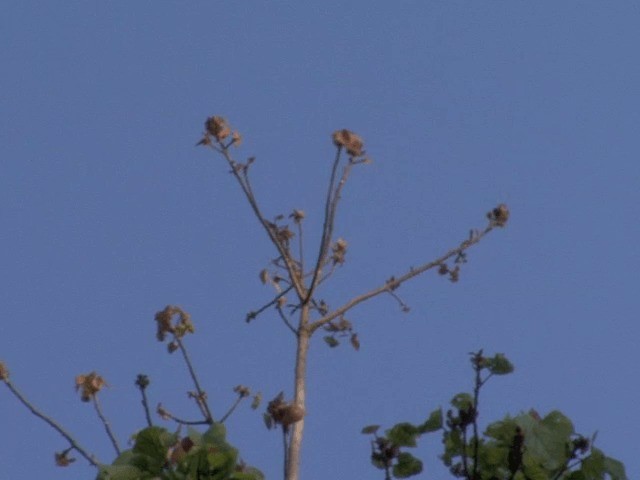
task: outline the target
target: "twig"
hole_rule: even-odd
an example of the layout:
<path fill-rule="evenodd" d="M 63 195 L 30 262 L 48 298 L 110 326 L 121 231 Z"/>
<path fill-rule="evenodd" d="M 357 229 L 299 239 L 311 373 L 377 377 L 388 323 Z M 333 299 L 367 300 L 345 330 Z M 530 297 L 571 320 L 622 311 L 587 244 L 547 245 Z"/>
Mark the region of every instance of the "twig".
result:
<path fill-rule="evenodd" d="M 284 425 L 282 425 L 283 438 L 284 456 L 284 477 L 282 477 L 286 479 L 287 472 L 288 458 L 288 444 L 287 439 L 288 433 L 288 429 L 289 428 Z"/>
<path fill-rule="evenodd" d="M 277 306 L 276 309 L 278 312 L 281 318 L 285 324 L 293 333 L 293 334 L 297 336 L 297 331 L 289 321 L 286 317 L 280 306 Z"/>
<path fill-rule="evenodd" d="M 219 421 L 219 423 L 224 423 L 226 420 L 233 412 L 241 402 L 242 401 L 242 397 L 238 397 L 230 408 L 223 416 Z"/>
<path fill-rule="evenodd" d="M 485 229 L 474 237 L 464 241 L 457 247 L 450 250 L 440 257 L 417 268 L 412 268 L 406 273 L 390 281 L 381 286 L 354 298 L 339 308 L 312 323 L 310 326 L 312 332 L 333 320 L 359 304 L 382 293 L 390 291 L 398 287 L 404 282 L 429 270 L 438 267 L 450 258 L 466 250 L 477 243 L 486 235 L 494 229 L 494 224 L 489 224 Z"/>
<path fill-rule="evenodd" d="M 233 404 L 229 409 L 223 416 L 219 421 L 219 423 L 224 423 L 226 419 L 230 416 L 237 407 L 246 396 L 240 395 L 238 397 Z"/>
<path fill-rule="evenodd" d="M 201 388 L 191 361 L 184 345 L 180 338 L 176 336 L 175 340 L 181 351 L 186 364 L 197 391 L 198 395 L 197 401 L 205 417 L 206 423 L 213 425 L 214 421 L 206 399 L 206 394 L 202 388 Z"/>
<path fill-rule="evenodd" d="M 244 180 L 242 176 L 238 173 L 237 164 L 228 151 L 228 147 L 220 143 L 221 150 L 215 149 L 221 153 L 227 161 L 231 167 L 232 173 L 239 183 L 252 209 L 258 220 L 265 230 L 270 239 L 284 260 L 289 275 L 300 299 L 306 298 L 306 290 L 303 284 L 297 279 L 296 270 L 289 253 L 280 242 L 274 233 L 270 225 L 261 212 L 255 197 L 248 182 Z M 244 178 L 248 178 L 245 173 Z"/>
<path fill-rule="evenodd" d="M 302 221 L 298 221 L 297 224 L 298 228 L 299 252 L 299 269 L 300 275 L 304 277 L 304 265 L 303 234 Z"/>
<path fill-rule="evenodd" d="M 91 465 L 97 467 L 101 464 L 94 455 L 87 452 L 65 429 L 49 417 L 41 412 L 26 399 L 16 387 L 12 384 L 10 380 L 5 379 L 4 382 L 15 397 L 36 416 L 48 424 L 68 441 L 71 447 L 81 454 Z"/>
<path fill-rule="evenodd" d="M 141 392 L 143 409 L 145 413 L 146 420 L 149 427 L 153 426 L 150 411 L 146 394 L 146 389 L 149 384 L 149 380 L 146 375 L 140 374 L 137 378 L 135 384 Z"/>
<path fill-rule="evenodd" d="M 249 312 L 246 317 L 246 321 L 249 322 L 255 318 L 265 310 L 271 306 L 277 303 L 279 299 L 288 293 L 294 286 L 290 286 L 284 290 L 275 297 L 269 302 L 257 310 Z"/>
<path fill-rule="evenodd" d="M 474 414 L 473 419 L 473 433 L 474 437 L 473 439 L 474 443 L 473 448 L 473 479 L 478 478 L 479 458 L 478 452 L 479 450 L 478 423 L 478 411 L 480 389 L 487 380 L 489 379 L 490 375 L 483 381 L 481 378 L 481 372 L 483 365 L 481 361 L 483 352 L 481 350 L 474 354 L 473 363 L 475 374 L 474 396 L 473 403 Z"/>
<path fill-rule="evenodd" d="M 407 312 L 411 309 L 410 308 L 396 293 L 391 290 L 387 292 L 397 301 L 400 306 L 400 307 L 403 312 Z"/>
<path fill-rule="evenodd" d="M 328 190 L 325 203 L 325 215 L 323 225 L 321 243 L 319 249 L 318 257 L 313 272 L 313 277 L 307 295 L 303 303 L 308 302 L 311 298 L 320 274 L 325 257 L 328 250 L 328 244 L 330 241 L 330 231 L 332 228 L 332 219 L 331 214 L 332 210 L 332 203 L 334 199 L 334 187 L 336 172 L 341 158 L 342 147 L 338 146 L 331 173 Z"/>
<path fill-rule="evenodd" d="M 463 471 L 466 479 L 471 479 L 468 468 L 467 447 L 467 427 L 465 424 L 462 429 L 462 455 Z"/>
<path fill-rule="evenodd" d="M 163 409 L 163 411 L 161 415 L 163 418 L 167 418 L 174 421 L 179 424 L 190 425 L 206 425 L 210 423 L 206 420 L 204 420 L 190 421 L 181 419 L 175 416 L 167 411 Z"/>
<path fill-rule="evenodd" d="M 91 396 L 91 398 L 94 406 L 98 416 L 102 422 L 105 428 L 107 434 L 118 456 L 121 454 L 121 451 L 116 438 L 112 430 L 111 429 L 109 421 L 106 418 L 103 413 L 99 403 L 98 396 L 95 394 Z"/>
<path fill-rule="evenodd" d="M 336 269 L 337 264 L 332 262 L 331 269 L 318 280 L 317 285 L 321 285 L 323 283 L 329 278 L 332 276 Z M 329 262 L 325 262 L 325 264 L 327 263 Z"/>

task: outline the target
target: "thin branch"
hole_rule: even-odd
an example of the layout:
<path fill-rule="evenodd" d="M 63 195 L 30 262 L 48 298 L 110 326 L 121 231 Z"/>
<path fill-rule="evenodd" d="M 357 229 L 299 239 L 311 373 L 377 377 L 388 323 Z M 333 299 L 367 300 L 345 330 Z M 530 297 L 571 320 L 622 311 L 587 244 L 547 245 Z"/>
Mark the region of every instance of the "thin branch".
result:
<path fill-rule="evenodd" d="M 478 422 L 478 418 L 479 408 L 478 410 L 480 389 L 484 383 L 481 378 L 481 374 L 482 366 L 480 362 L 474 361 L 475 379 L 473 409 L 474 409 L 473 426 L 474 445 L 473 446 L 473 478 L 478 478 L 479 458 L 479 443 Z M 483 354 L 481 349 L 476 355 L 479 357 Z"/>
<path fill-rule="evenodd" d="M 102 422 L 105 428 L 107 434 L 118 456 L 121 454 L 121 451 L 116 438 L 110 426 L 109 422 L 103 413 L 99 403 L 98 397 L 95 393 L 91 398 L 96 411 L 98 416 Z"/>
<path fill-rule="evenodd" d="M 331 268 L 328 273 L 324 274 L 320 280 L 318 280 L 317 285 L 321 285 L 323 283 L 329 278 L 332 276 L 336 269 L 337 265 L 338 264 L 334 262 L 331 264 Z M 329 262 L 325 262 L 325 264 L 327 263 Z"/>
<path fill-rule="evenodd" d="M 231 167 L 232 173 L 239 183 L 256 217 L 265 230 L 271 241 L 274 245 L 285 262 L 287 269 L 289 275 L 300 299 L 306 298 L 306 290 L 296 274 L 296 270 L 289 253 L 284 247 L 278 239 L 270 226 L 270 222 L 267 221 L 261 212 L 248 180 L 247 173 L 244 174 L 244 178 L 247 178 L 246 182 L 238 172 L 237 164 L 228 151 L 228 147 L 220 143 L 221 150 L 215 149 L 223 155 Z"/>
<path fill-rule="evenodd" d="M 297 223 L 298 230 L 298 234 L 299 246 L 298 245 L 299 253 L 299 263 L 298 261 L 299 268 L 299 272 L 301 272 L 301 275 L 304 276 L 304 261 L 303 238 L 303 233 L 302 222 L 300 219 Z"/>
<path fill-rule="evenodd" d="M 202 388 L 201 388 L 191 361 L 184 345 L 180 338 L 176 336 L 175 340 L 181 351 L 186 364 L 197 391 L 198 395 L 197 401 L 203 412 L 205 419 L 208 424 L 213 424 L 214 420 L 206 400 L 206 394 Z"/>
<path fill-rule="evenodd" d="M 328 190 L 325 203 L 325 215 L 323 225 L 321 242 L 315 267 L 313 271 L 313 277 L 309 287 L 308 293 L 303 303 L 308 302 L 312 296 L 325 259 L 328 248 L 328 244 L 330 241 L 330 231 L 332 227 L 332 220 L 331 216 L 332 208 L 332 204 L 334 197 L 334 186 L 337 169 L 340 161 L 342 147 L 338 146 L 331 173 Z"/>
<path fill-rule="evenodd" d="M 284 454 L 284 478 L 286 479 L 287 472 L 288 458 L 288 433 L 288 427 L 282 425 L 283 440 Z"/>
<path fill-rule="evenodd" d="M 223 416 L 219 421 L 219 423 L 224 423 L 225 421 L 233 412 L 246 396 L 239 395 L 238 397 L 229 409 Z"/>
<path fill-rule="evenodd" d="M 452 257 L 461 253 L 477 243 L 486 235 L 494 229 L 494 224 L 490 223 L 485 229 L 473 237 L 463 242 L 458 246 L 450 250 L 438 258 L 423 265 L 417 268 L 412 268 L 406 273 L 390 281 L 381 286 L 354 298 L 339 308 L 312 323 L 310 326 L 311 331 L 313 332 L 361 303 L 382 293 L 390 291 L 398 287 L 403 283 L 429 270 L 439 266 Z"/>
<path fill-rule="evenodd" d="M 188 425 L 206 425 L 210 423 L 206 420 L 204 420 L 190 421 L 181 419 L 175 416 L 167 411 L 163 409 L 162 415 L 161 416 L 165 419 L 169 419 L 174 421 L 179 424 Z"/>
<path fill-rule="evenodd" d="M 149 384 L 149 380 L 146 375 L 140 374 L 137 378 L 135 384 L 141 392 L 142 399 L 141 401 L 145 415 L 148 427 L 154 426 L 151 417 L 150 410 L 146 393 L 146 389 Z"/>
<path fill-rule="evenodd" d="M 249 322 L 255 318 L 265 310 L 278 302 L 279 299 L 287 294 L 294 286 L 290 286 L 284 290 L 275 297 L 268 303 L 264 305 L 256 311 L 249 312 L 246 317 L 246 321 Z"/>
<path fill-rule="evenodd" d="M 463 471 L 466 479 L 472 479 L 469 474 L 468 464 L 467 447 L 467 429 L 466 424 L 462 429 L 462 457 Z"/>
<path fill-rule="evenodd" d="M 144 410 L 147 423 L 149 427 L 153 426 L 153 424 L 152 420 L 148 403 L 148 401 L 145 390 L 142 390 L 142 403 Z"/>
<path fill-rule="evenodd" d="M 4 382 L 15 397 L 36 416 L 48 424 L 68 441 L 71 447 L 81 454 L 91 465 L 97 467 L 101 464 L 94 455 L 89 453 L 61 426 L 49 417 L 41 412 L 27 400 L 15 386 L 11 383 L 9 379 L 4 379 Z"/>
<path fill-rule="evenodd" d="M 344 167 L 342 176 L 335 190 L 334 196 L 331 207 L 330 219 L 328 237 L 329 243 L 333 234 L 333 229 L 335 222 L 335 217 L 337 209 L 338 204 L 341 198 L 341 193 L 345 185 L 351 171 L 351 170 L 355 164 L 350 160 L 348 164 Z"/>
<path fill-rule="evenodd" d="M 285 324 L 293 333 L 293 334 L 297 336 L 298 332 L 297 331 L 289 321 L 283 311 L 281 307 L 277 306 L 276 310 L 277 310 L 281 318 Z"/>
<path fill-rule="evenodd" d="M 410 308 L 395 292 L 391 290 L 387 292 L 397 301 L 400 306 L 400 307 L 403 312 L 407 312 L 411 309 Z"/>

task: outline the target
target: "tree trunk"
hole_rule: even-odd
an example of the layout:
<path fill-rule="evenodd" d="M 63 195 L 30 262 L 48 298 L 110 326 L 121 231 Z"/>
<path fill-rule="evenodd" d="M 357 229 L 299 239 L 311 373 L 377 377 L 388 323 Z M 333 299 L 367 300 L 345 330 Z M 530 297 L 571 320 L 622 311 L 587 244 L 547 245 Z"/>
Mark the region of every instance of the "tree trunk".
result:
<path fill-rule="evenodd" d="M 294 400 L 295 404 L 305 409 L 306 366 L 309 344 L 311 334 L 308 328 L 308 319 L 309 309 L 307 305 L 304 305 L 301 310 L 300 324 L 298 329 L 296 359 L 295 370 L 295 387 Z M 286 473 L 285 480 L 299 480 L 300 459 L 304 425 L 304 418 L 290 426 L 292 427 L 287 458 Z"/>

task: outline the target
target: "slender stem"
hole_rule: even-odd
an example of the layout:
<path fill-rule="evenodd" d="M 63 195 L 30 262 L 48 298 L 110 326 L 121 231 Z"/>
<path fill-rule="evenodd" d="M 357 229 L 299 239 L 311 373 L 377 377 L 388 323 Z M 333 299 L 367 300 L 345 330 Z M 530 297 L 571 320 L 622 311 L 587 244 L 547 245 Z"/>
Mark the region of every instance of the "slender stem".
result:
<path fill-rule="evenodd" d="M 256 311 L 253 311 L 247 314 L 247 322 L 249 322 L 256 317 L 265 310 L 271 306 L 277 303 L 279 299 L 287 294 L 294 286 L 289 286 L 284 290 L 272 299 L 271 301 L 264 305 Z"/>
<path fill-rule="evenodd" d="M 181 351 L 186 364 L 197 391 L 199 399 L 197 399 L 198 403 L 203 411 L 207 424 L 213 424 L 214 420 L 208 405 L 205 391 L 201 387 L 190 359 L 187 351 L 180 337 L 175 337 L 175 340 Z"/>
<path fill-rule="evenodd" d="M 233 404 L 229 409 L 223 416 L 219 421 L 219 423 L 224 423 L 225 421 L 233 412 L 245 397 L 241 396 L 240 394 Z"/>
<path fill-rule="evenodd" d="M 284 466 L 284 477 L 285 479 L 287 474 L 288 456 L 288 444 L 287 440 L 288 434 L 288 427 L 287 427 L 283 425 L 282 428 L 283 447 L 284 457 L 283 468 Z"/>
<path fill-rule="evenodd" d="M 206 425 L 211 424 L 206 420 L 201 420 L 193 421 L 185 420 L 175 416 L 167 411 L 165 409 L 162 414 L 162 417 L 166 419 L 167 418 L 174 421 L 179 424 L 190 425 Z"/>
<path fill-rule="evenodd" d="M 303 233 L 302 222 L 300 219 L 297 223 L 298 233 L 299 247 L 298 245 L 299 253 L 299 270 L 304 277 L 304 252 L 303 248 L 304 244 L 303 239 Z"/>
<path fill-rule="evenodd" d="M 109 422 L 103 413 L 99 403 L 98 397 L 95 393 L 91 398 L 96 411 L 98 416 L 102 422 L 105 428 L 107 434 L 118 456 L 121 454 L 121 451 L 116 438 L 110 426 Z"/>
<path fill-rule="evenodd" d="M 479 450 L 478 423 L 479 405 L 479 397 L 480 389 L 484 383 L 481 378 L 481 373 L 482 367 L 480 363 L 474 360 L 475 378 L 474 394 L 473 407 L 474 411 L 473 426 L 473 479 L 478 478 L 479 458 L 478 452 Z M 477 353 L 477 357 L 481 357 L 482 353 L 481 351 Z"/>
<path fill-rule="evenodd" d="M 296 269 L 289 252 L 284 247 L 275 235 L 269 223 L 262 214 L 248 182 L 248 177 L 246 173 L 243 178 L 238 171 L 237 164 L 228 151 L 228 146 L 221 145 L 221 150 L 215 149 L 220 151 L 231 167 L 231 171 L 239 183 L 252 209 L 258 220 L 265 230 L 270 239 L 285 262 L 286 268 L 298 295 L 300 299 L 306 298 L 306 290 L 299 277 L 296 273 Z"/>
<path fill-rule="evenodd" d="M 333 234 L 333 230 L 335 223 L 335 217 L 337 209 L 338 204 L 341 198 L 341 194 L 343 189 L 346 184 L 348 178 L 354 163 L 350 162 L 344 167 L 343 171 L 342 176 L 335 190 L 334 197 L 332 200 L 331 204 L 330 221 L 328 225 L 328 241 L 330 242 Z M 328 245 L 326 247 L 328 250 Z"/>
<path fill-rule="evenodd" d="M 141 393 L 142 397 L 141 403 L 142 403 L 145 414 L 146 420 L 149 427 L 153 426 L 153 423 L 151 417 L 148 401 L 146 394 L 146 389 L 144 388 L 140 388 Z"/>
<path fill-rule="evenodd" d="M 291 330 L 294 335 L 298 335 L 296 330 L 286 317 L 286 316 L 280 307 L 277 307 L 277 310 L 281 318 L 287 327 Z"/>
<path fill-rule="evenodd" d="M 339 163 L 342 150 L 342 146 L 338 146 L 331 173 L 328 191 L 325 202 L 325 213 L 321 241 L 317 261 L 313 273 L 313 277 L 309 287 L 309 289 L 305 303 L 309 301 L 312 296 L 322 269 L 322 267 L 328 248 L 328 244 L 330 241 L 330 232 L 332 228 L 331 221 L 332 204 L 334 197 L 334 186 L 336 174 Z"/>
<path fill-rule="evenodd" d="M 391 475 L 390 466 L 387 461 L 386 463 L 385 461 L 385 480 L 391 480 Z"/>
<path fill-rule="evenodd" d="M 396 288 L 406 281 L 423 273 L 428 270 L 438 267 L 452 257 L 461 253 L 477 243 L 486 235 L 494 229 L 494 225 L 490 224 L 484 230 L 474 237 L 463 242 L 458 246 L 450 250 L 438 258 L 425 264 L 417 268 L 412 268 L 406 273 L 390 281 L 381 286 L 354 298 L 339 308 L 312 323 L 310 327 L 312 332 L 340 316 L 359 304 L 382 293 L 387 292 Z"/>
<path fill-rule="evenodd" d="M 468 462 L 467 449 L 467 428 L 465 425 L 462 431 L 462 455 L 463 471 L 466 478 L 472 480 L 469 476 Z"/>
<path fill-rule="evenodd" d="M 10 380 L 5 379 L 4 382 L 15 397 L 36 416 L 48 424 L 68 441 L 71 447 L 81 454 L 91 465 L 97 467 L 101 464 L 94 455 L 88 452 L 61 426 L 52 419 L 40 411 L 26 399 L 18 389 L 12 384 Z"/>

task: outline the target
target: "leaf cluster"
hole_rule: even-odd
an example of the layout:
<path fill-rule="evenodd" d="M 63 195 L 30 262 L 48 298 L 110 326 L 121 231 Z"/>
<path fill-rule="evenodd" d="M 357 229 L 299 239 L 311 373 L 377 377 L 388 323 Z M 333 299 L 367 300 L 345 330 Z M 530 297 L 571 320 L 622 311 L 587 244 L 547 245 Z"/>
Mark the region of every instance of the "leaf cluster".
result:
<path fill-rule="evenodd" d="M 179 433 L 172 433 L 163 428 L 154 426 L 142 430 L 135 435 L 133 447 L 119 455 L 111 466 L 101 465 L 96 480 L 143 480 L 147 479 L 170 480 L 264 480 L 263 474 L 255 468 L 244 465 L 239 459 L 237 450 L 227 442 L 225 426 L 221 423 L 216 423 L 203 433 L 189 427 L 187 436 L 181 437 Z"/>
<path fill-rule="evenodd" d="M 559 411 L 552 411 L 543 418 L 534 410 L 512 417 L 508 415 L 502 420 L 491 423 L 482 434 L 478 434 L 478 406 L 480 389 L 491 376 L 509 374 L 514 370 L 511 363 L 502 353 L 487 358 L 480 351 L 470 356 L 476 379 L 473 393 L 462 392 L 456 395 L 450 401 L 450 407 L 444 415 L 441 407 L 432 411 L 423 423 L 415 424 L 404 422 L 394 425 L 382 435 L 378 434 L 379 425 L 372 425 L 364 428 L 361 433 L 373 435 L 371 461 L 375 467 L 385 472 L 385 480 L 415 476 L 424 470 L 423 462 L 405 449 L 416 447 L 418 439 L 424 434 L 439 431 L 442 435 L 443 452 L 438 456 L 454 477 L 469 480 L 605 480 L 628 480 L 623 464 L 594 447 L 595 435 L 590 438 L 577 434 L 571 421 Z"/>

